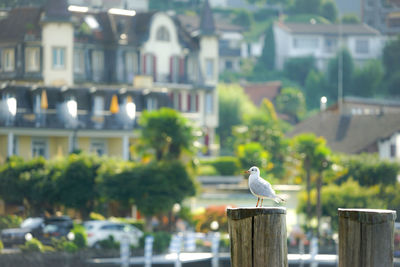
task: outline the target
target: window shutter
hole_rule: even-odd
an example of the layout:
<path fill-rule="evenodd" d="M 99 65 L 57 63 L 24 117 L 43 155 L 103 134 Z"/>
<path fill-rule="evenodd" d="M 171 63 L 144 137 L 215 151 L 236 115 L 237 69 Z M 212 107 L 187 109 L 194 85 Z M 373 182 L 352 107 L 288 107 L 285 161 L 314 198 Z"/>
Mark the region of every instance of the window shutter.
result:
<path fill-rule="evenodd" d="M 197 92 L 195 96 L 196 107 L 194 108 L 196 108 L 196 112 L 200 111 L 199 110 L 199 96 Z"/>
<path fill-rule="evenodd" d="M 182 94 L 180 91 L 178 94 L 178 108 L 180 112 L 182 109 Z"/>
<path fill-rule="evenodd" d="M 185 59 L 183 58 L 179 58 L 179 78 L 180 82 L 183 82 L 184 81 L 185 69 Z"/>
<path fill-rule="evenodd" d="M 190 111 L 191 111 L 191 96 L 190 92 L 187 96 L 187 110 Z"/>

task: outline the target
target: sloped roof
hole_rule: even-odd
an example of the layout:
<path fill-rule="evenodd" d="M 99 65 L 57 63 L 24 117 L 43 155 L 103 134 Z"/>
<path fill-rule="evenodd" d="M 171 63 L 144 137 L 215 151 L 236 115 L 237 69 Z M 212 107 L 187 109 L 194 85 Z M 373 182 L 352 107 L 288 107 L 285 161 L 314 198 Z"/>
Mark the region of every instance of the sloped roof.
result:
<path fill-rule="evenodd" d="M 69 21 L 71 16 L 70 12 L 68 10 L 68 2 L 65 0 L 47 0 L 46 4 L 44 6 L 45 14 L 44 21 Z"/>
<path fill-rule="evenodd" d="M 181 24 L 186 30 L 187 31 L 191 33 L 195 31 L 199 30 L 200 24 L 200 19 L 198 16 L 194 15 L 184 15 L 180 14 L 176 16 L 178 20 L 179 20 Z M 225 20 L 215 18 L 215 23 L 216 31 L 219 32 L 243 32 L 245 28 L 231 23 Z"/>
<path fill-rule="evenodd" d="M 275 97 L 278 95 L 281 88 L 281 82 L 279 81 L 271 81 L 273 82 L 260 83 L 246 84 L 242 85 L 246 94 L 249 96 L 253 103 L 257 106 L 259 106 L 264 98 L 266 98 L 270 100 L 270 101 L 274 101 Z"/>
<path fill-rule="evenodd" d="M 289 137 L 293 137 L 299 134 L 306 133 L 313 133 L 318 136 L 323 136 L 327 141 L 328 146 L 333 150 L 339 152 L 352 154 L 367 151 L 370 147 L 375 146 L 379 140 L 386 139 L 400 130 L 400 116 L 396 114 L 370 115 L 341 115 L 335 112 L 323 112 L 307 119 L 297 124 L 293 130 L 286 135 Z"/>
<path fill-rule="evenodd" d="M 211 34 L 215 34 L 215 26 L 214 19 L 208 0 L 205 0 L 203 8 L 201 14 L 200 24 L 200 28 L 201 34 L 205 34 L 206 35 Z"/>
<path fill-rule="evenodd" d="M 3 42 L 19 42 L 24 40 L 24 35 L 29 31 L 32 35 L 40 36 L 41 32 L 39 22 L 42 9 L 37 7 L 19 7 L 21 8 L 12 9 L 8 14 L 6 18 L 0 20 L 0 40 Z"/>
<path fill-rule="evenodd" d="M 285 30 L 294 34 L 308 34 L 331 35 L 339 35 L 339 24 L 322 24 L 316 23 L 318 24 L 304 23 L 289 23 L 277 22 L 274 24 Z M 380 35 L 379 31 L 365 24 L 342 24 L 342 35 Z"/>

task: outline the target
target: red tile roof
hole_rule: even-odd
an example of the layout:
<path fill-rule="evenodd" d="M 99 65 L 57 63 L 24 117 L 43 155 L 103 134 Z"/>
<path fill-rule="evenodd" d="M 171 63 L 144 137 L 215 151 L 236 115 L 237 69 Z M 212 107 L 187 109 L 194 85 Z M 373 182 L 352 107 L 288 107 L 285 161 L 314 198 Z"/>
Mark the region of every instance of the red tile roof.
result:
<path fill-rule="evenodd" d="M 242 85 L 244 89 L 245 92 L 256 106 L 259 106 L 264 98 L 266 98 L 273 102 L 279 93 L 282 86 L 281 82 L 279 81 L 273 81 L 271 82 L 262 83 L 246 84 Z"/>

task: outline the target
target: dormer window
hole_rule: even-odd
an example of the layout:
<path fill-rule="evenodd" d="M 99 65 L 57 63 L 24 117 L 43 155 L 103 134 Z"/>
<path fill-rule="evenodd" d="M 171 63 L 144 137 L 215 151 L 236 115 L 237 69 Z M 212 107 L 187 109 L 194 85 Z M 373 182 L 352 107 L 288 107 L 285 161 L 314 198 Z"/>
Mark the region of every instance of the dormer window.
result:
<path fill-rule="evenodd" d="M 157 29 L 156 38 L 157 41 L 163 41 L 167 42 L 171 40 L 170 39 L 169 32 L 165 26 L 162 26 Z"/>
<path fill-rule="evenodd" d="M 28 72 L 36 72 L 40 70 L 40 51 L 39 47 L 29 47 L 25 49 L 25 70 Z"/>
<path fill-rule="evenodd" d="M 53 47 L 52 50 L 52 63 L 53 69 L 65 69 L 66 66 L 65 61 L 65 52 L 66 48 L 64 47 Z"/>

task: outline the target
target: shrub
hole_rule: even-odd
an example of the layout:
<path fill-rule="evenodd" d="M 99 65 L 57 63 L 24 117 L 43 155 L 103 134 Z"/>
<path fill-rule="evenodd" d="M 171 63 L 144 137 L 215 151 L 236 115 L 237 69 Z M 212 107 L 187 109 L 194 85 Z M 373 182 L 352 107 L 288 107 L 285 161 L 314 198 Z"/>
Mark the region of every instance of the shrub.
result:
<path fill-rule="evenodd" d="M 53 238 L 51 241 L 52 245 L 56 251 L 64 251 L 72 253 L 78 251 L 79 249 L 77 245 L 73 242 L 69 241 L 64 237 L 63 237 L 59 239 Z"/>
<path fill-rule="evenodd" d="M 140 242 L 140 247 L 143 248 L 144 248 L 144 246 L 145 238 L 150 235 L 152 235 L 154 238 L 153 247 L 153 251 L 156 253 L 160 253 L 158 254 L 165 252 L 165 251 L 169 246 L 171 239 L 171 234 L 167 232 L 162 231 L 158 231 L 160 232 L 146 233 L 141 237 Z"/>
<path fill-rule="evenodd" d="M 211 176 L 218 175 L 218 172 L 214 166 L 208 165 L 200 165 L 197 169 L 197 174 L 200 176 Z"/>
<path fill-rule="evenodd" d="M 14 215 L 7 215 L 5 216 L 0 216 L 0 230 L 10 228 L 15 228 L 19 227 L 19 226 L 22 222 L 22 218 L 18 216 Z"/>
<path fill-rule="evenodd" d="M 119 249 L 120 247 L 120 243 L 114 240 L 114 237 L 110 235 L 108 238 L 97 242 L 97 245 L 95 245 L 96 248 L 105 249 Z"/>
<path fill-rule="evenodd" d="M 105 217 L 102 215 L 98 213 L 92 212 L 91 212 L 89 216 L 90 218 L 90 220 L 105 220 Z"/>
<path fill-rule="evenodd" d="M 44 246 L 43 245 L 38 239 L 34 238 L 30 239 L 32 240 L 27 241 L 24 245 L 20 246 L 21 251 L 24 252 L 41 252 L 44 250 Z"/>
<path fill-rule="evenodd" d="M 3 250 L 4 246 L 1 240 L 0 241 L 0 254 L 2 250 Z"/>
<path fill-rule="evenodd" d="M 74 233 L 75 237 L 73 241 L 74 244 L 80 249 L 85 248 L 87 245 L 87 235 L 85 229 L 82 225 L 74 225 L 74 227 L 72 231 Z"/>
<path fill-rule="evenodd" d="M 240 169 L 240 165 L 238 159 L 235 157 L 227 156 L 223 156 L 225 157 L 220 157 L 210 161 L 206 161 L 204 162 L 205 164 L 203 165 L 209 165 L 213 166 L 220 175 L 233 175 L 238 174 Z"/>
<path fill-rule="evenodd" d="M 194 216 L 194 220 L 196 223 L 196 231 L 199 232 L 207 232 L 211 231 L 210 226 L 213 221 L 217 221 L 219 225 L 218 231 L 224 232 L 228 232 L 228 223 L 226 215 L 226 210 L 227 206 L 223 205 L 219 206 L 210 206 L 206 208 L 204 213 L 198 214 Z"/>

